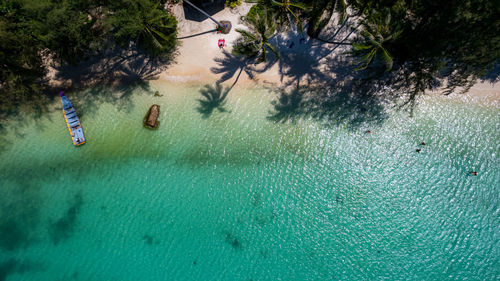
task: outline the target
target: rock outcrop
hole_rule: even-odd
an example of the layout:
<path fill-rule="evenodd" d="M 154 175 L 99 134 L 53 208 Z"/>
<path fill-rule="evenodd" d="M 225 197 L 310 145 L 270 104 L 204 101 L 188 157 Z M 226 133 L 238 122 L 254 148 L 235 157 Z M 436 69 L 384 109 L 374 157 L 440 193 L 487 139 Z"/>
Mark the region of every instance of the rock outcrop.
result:
<path fill-rule="evenodd" d="M 150 108 L 144 119 L 144 126 L 148 128 L 154 129 L 158 128 L 159 124 L 158 118 L 160 113 L 160 106 L 155 104 L 150 107 Z"/>

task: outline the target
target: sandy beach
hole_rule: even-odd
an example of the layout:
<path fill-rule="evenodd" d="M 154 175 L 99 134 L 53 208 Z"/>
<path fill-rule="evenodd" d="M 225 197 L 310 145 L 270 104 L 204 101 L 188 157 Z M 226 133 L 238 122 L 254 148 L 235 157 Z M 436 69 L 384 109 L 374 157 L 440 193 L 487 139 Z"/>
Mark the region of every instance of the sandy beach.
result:
<path fill-rule="evenodd" d="M 281 56 L 279 60 L 271 59 L 269 63 L 253 64 L 242 58 L 231 55 L 232 48 L 239 35 L 236 29 L 246 29 L 246 26 L 242 24 L 240 18 L 248 12 L 252 5 L 245 3 L 234 9 L 226 8 L 212 15 L 217 20 L 228 20 L 233 24 L 229 34 L 217 34 L 215 23 L 208 18 L 198 21 L 185 19 L 183 5 L 175 5 L 168 8 L 178 18 L 178 30 L 179 46 L 173 59 L 167 63 L 153 63 L 145 55 L 129 50 L 111 51 L 102 58 L 87 61 L 76 67 L 57 68 L 53 66 L 49 67 L 48 80 L 51 87 L 68 89 L 90 87 L 97 84 L 111 84 L 137 80 L 156 80 L 198 85 L 219 83 L 226 87 L 259 85 L 274 88 L 281 88 L 309 84 L 343 75 L 340 71 L 349 72 L 354 70 L 344 55 L 349 47 L 324 44 L 303 34 L 294 31 L 275 36 L 272 40 Z M 474 100 L 500 105 L 500 82 L 479 81 L 465 95 L 461 95 L 460 99 Z M 218 47 L 218 39 L 225 39 L 226 46 L 222 49 Z M 348 30 L 339 32 L 339 36 L 347 36 Z M 436 91 L 427 94 L 439 94 L 442 92 Z"/>
<path fill-rule="evenodd" d="M 280 64 L 276 63 L 271 67 L 262 71 L 264 66 L 252 66 L 251 78 L 247 71 L 242 71 L 238 78 L 238 72 L 245 67 L 243 63 L 229 60 L 231 49 L 239 34 L 235 29 L 240 28 L 247 28 L 241 24 L 240 17 L 246 14 L 250 8 L 252 4 L 243 4 L 235 9 L 226 8 L 212 16 L 218 20 L 229 20 L 234 25 L 229 34 L 217 34 L 214 30 L 215 24 L 208 18 L 200 22 L 185 20 L 184 11 L 181 5 L 174 6 L 173 11 L 179 21 L 179 36 L 181 44 L 174 63 L 159 75 L 159 79 L 168 81 L 200 84 L 222 82 L 226 85 L 231 85 L 237 80 L 238 85 L 247 85 L 251 83 L 256 83 L 281 87 L 286 84 L 287 80 L 296 78 L 280 74 Z M 311 64 L 315 64 L 321 70 L 333 57 L 342 56 L 345 49 L 339 48 L 331 52 L 332 46 L 322 45 L 307 38 L 307 43 L 301 44 L 299 37 L 308 36 L 290 33 L 287 37 L 276 38 L 276 42 L 280 52 L 292 53 L 298 63 L 292 66 L 299 72 L 305 72 L 301 79 L 306 80 L 312 75 L 308 71 Z M 500 82 L 492 83 L 485 81 L 479 81 L 465 95 L 481 100 L 498 104 L 500 100 Z M 234 74 L 230 75 L 221 71 L 225 70 L 224 60 L 233 68 Z M 226 47 L 220 50 L 217 45 L 218 39 L 225 39 Z M 311 55 L 321 53 L 322 58 L 315 62 L 311 62 Z M 295 42 L 293 48 L 287 48 L 291 42 Z M 301 60 L 305 64 L 300 64 Z"/>

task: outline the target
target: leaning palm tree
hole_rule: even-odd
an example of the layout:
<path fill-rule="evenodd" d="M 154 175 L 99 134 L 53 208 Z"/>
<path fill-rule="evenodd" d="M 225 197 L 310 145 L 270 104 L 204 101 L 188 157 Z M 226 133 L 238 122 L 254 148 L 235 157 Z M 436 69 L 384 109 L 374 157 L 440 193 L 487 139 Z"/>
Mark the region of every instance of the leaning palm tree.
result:
<path fill-rule="evenodd" d="M 298 16 L 298 12 L 307 10 L 309 6 L 299 0 L 246 0 L 247 3 L 258 3 L 259 6 L 264 7 L 268 9 L 273 13 L 276 18 L 279 18 L 278 27 L 279 31 L 283 31 L 295 23 L 301 32 L 303 31 L 302 22 Z"/>
<path fill-rule="evenodd" d="M 294 2 L 289 0 L 284 0 L 278 1 L 274 0 L 270 0 L 273 7 L 275 7 L 276 12 L 279 19 L 279 29 L 282 30 L 289 26 L 294 22 L 302 33 L 303 29 L 302 22 L 297 15 L 297 12 L 301 10 L 306 10 L 306 5 L 302 3 L 298 2 Z"/>
<path fill-rule="evenodd" d="M 306 15 L 308 21 L 308 25 L 307 32 L 309 36 L 313 38 L 317 38 L 321 32 L 329 22 L 335 12 L 339 15 L 339 24 L 343 23 L 339 29 L 347 22 L 348 18 L 346 11 L 347 9 L 347 4 L 345 0 L 313 0 L 311 4 L 311 8 Z"/>
<path fill-rule="evenodd" d="M 256 62 L 258 63 L 266 61 L 268 52 L 270 51 L 279 57 L 279 55 L 275 47 L 270 44 L 269 40 L 275 35 L 276 29 L 276 23 L 273 18 L 270 10 L 259 5 L 255 5 L 243 19 L 249 30 L 240 29 L 236 29 L 241 35 L 237 40 L 233 49 L 233 54 L 240 56 L 245 56 L 257 58 Z"/>
<path fill-rule="evenodd" d="M 402 29 L 398 26 L 391 23 L 391 17 L 389 12 L 387 9 L 385 12 L 372 14 L 363 24 L 363 28 L 360 33 L 361 37 L 357 42 L 352 43 L 353 49 L 352 53 L 360 58 L 360 64 L 357 70 L 366 69 L 371 64 L 373 63 L 376 58 L 380 59 L 387 71 L 391 70 L 393 65 L 393 60 L 390 54 L 386 48 L 386 44 L 395 39 L 401 34 Z"/>

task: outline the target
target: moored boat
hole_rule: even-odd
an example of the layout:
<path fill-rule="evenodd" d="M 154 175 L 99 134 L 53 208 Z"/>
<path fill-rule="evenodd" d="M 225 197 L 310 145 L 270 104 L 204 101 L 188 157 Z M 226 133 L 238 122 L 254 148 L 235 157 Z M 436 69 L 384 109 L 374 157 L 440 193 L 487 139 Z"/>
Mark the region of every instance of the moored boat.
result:
<path fill-rule="evenodd" d="M 60 95 L 63 109 L 63 113 L 74 145 L 79 146 L 85 143 L 86 141 L 81 125 L 80 120 L 73 105 L 70 100 L 66 97 L 61 90 Z"/>

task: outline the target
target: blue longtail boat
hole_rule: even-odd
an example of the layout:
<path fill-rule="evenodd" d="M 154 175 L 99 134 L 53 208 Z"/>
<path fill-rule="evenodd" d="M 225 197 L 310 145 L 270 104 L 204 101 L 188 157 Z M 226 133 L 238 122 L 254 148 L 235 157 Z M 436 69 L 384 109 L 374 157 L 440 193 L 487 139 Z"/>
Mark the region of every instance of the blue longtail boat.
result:
<path fill-rule="evenodd" d="M 60 94 L 63 109 L 63 113 L 74 145 L 79 146 L 85 143 L 86 141 L 80 121 L 75 109 L 74 109 L 73 105 L 69 99 L 64 95 L 63 91 L 61 91 Z"/>

